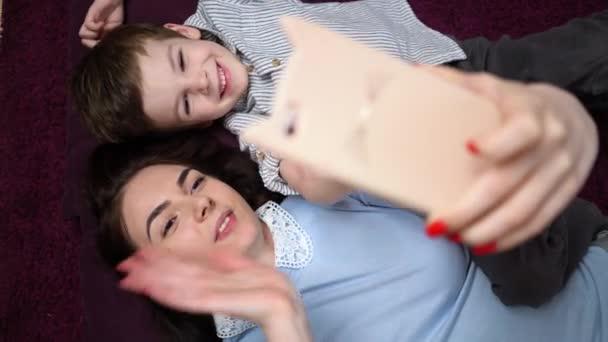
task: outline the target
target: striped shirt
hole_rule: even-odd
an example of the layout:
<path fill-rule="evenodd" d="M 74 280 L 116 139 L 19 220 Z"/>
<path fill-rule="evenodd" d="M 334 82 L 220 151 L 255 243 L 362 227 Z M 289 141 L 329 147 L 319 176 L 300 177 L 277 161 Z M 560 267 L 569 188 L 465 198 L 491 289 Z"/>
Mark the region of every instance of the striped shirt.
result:
<path fill-rule="evenodd" d="M 440 64 L 466 58 L 464 53 L 455 42 L 446 36 L 431 29 L 418 20 L 406 0 L 365 0 L 341 3 L 306 4 L 296 0 L 199 0 L 196 12 L 187 19 L 185 24 L 214 34 L 228 50 L 236 54 L 247 67 L 249 72 L 249 88 L 246 97 L 226 117 L 224 123 L 227 129 L 237 136 L 246 128 L 266 118 L 271 111 L 274 92 L 292 48 L 279 24 L 279 18 L 285 15 L 295 16 L 324 26 L 355 40 L 407 61 L 422 64 Z M 279 175 L 279 159 L 272 155 L 263 153 L 254 146 L 240 141 L 241 150 L 246 150 L 259 165 L 260 174 L 266 187 L 270 190 L 287 195 L 297 194 Z"/>

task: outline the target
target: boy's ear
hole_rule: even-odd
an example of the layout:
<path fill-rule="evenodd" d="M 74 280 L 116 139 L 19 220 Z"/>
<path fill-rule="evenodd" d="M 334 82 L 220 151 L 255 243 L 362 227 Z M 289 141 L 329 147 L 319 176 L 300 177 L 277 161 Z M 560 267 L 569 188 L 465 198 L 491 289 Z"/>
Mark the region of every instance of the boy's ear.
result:
<path fill-rule="evenodd" d="M 198 29 L 188 26 L 177 24 L 171 23 L 167 23 L 163 25 L 163 26 L 168 29 L 172 30 L 179 33 L 185 37 L 186 38 L 190 39 L 197 40 L 201 39 L 201 33 Z"/>

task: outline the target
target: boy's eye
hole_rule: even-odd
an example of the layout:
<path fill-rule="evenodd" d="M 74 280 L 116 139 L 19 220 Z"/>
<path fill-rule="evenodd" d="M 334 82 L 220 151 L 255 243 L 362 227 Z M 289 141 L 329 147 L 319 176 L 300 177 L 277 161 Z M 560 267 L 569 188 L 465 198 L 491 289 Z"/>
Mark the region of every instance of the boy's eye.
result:
<path fill-rule="evenodd" d="M 202 177 L 198 177 L 193 183 L 191 189 L 191 193 L 195 192 L 200 186 L 204 180 L 205 178 L 201 176 Z"/>
<path fill-rule="evenodd" d="M 167 221 L 161 232 L 162 239 L 163 238 L 165 238 L 171 229 L 175 224 L 176 218 L 176 216 L 173 217 Z"/>
<path fill-rule="evenodd" d="M 189 101 L 188 94 L 184 94 L 183 103 L 184 101 L 184 111 L 186 115 L 190 115 L 190 105 Z"/>
<path fill-rule="evenodd" d="M 185 63 L 182 50 L 180 49 L 178 54 L 179 64 L 180 69 L 183 73 L 185 70 Z"/>

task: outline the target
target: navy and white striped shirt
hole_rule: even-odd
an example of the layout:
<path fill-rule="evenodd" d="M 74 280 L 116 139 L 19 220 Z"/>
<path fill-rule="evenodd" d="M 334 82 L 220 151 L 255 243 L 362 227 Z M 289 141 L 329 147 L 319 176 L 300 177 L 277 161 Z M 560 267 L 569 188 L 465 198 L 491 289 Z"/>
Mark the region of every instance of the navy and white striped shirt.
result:
<path fill-rule="evenodd" d="M 245 100 L 224 118 L 226 128 L 238 136 L 247 127 L 266 118 L 272 108 L 274 92 L 292 48 L 279 23 L 279 18 L 286 15 L 295 16 L 319 24 L 406 61 L 422 64 L 440 64 L 466 58 L 464 53 L 455 42 L 446 36 L 431 29 L 418 20 L 406 0 L 365 0 L 341 3 L 306 4 L 296 0 L 199 0 L 196 12 L 187 19 L 185 24 L 207 31 L 218 37 L 226 48 L 238 55 L 249 71 L 249 90 Z M 288 195 L 297 193 L 279 176 L 279 159 L 271 155 L 266 155 L 254 146 L 240 141 L 241 149 L 248 151 L 253 159 L 258 162 L 261 176 L 265 185 L 269 190 Z"/>

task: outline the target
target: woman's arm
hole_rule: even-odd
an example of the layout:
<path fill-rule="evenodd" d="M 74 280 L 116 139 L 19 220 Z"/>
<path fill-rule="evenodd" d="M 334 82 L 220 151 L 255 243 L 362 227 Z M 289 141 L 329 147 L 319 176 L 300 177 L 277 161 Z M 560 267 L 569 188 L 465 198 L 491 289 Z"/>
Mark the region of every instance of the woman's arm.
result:
<path fill-rule="evenodd" d="M 200 314 L 222 314 L 255 322 L 264 332 L 269 342 L 293 341 L 298 342 L 308 342 L 312 340 L 304 308 L 298 295 L 286 276 L 277 270 L 237 255 L 230 251 L 218 250 L 209 253 L 202 258 L 194 258 L 186 259 L 178 257 L 166 250 L 148 248 L 137 253 L 120 264 L 116 269 L 126 274 L 120 283 L 120 288 L 147 296 L 161 304 L 179 311 Z"/>
<path fill-rule="evenodd" d="M 608 225 L 608 220 L 594 204 L 581 199 L 575 199 L 547 228 L 542 234 L 514 249 L 493 255 L 479 256 L 472 255 L 473 261 L 479 266 L 489 279 L 494 293 L 505 305 L 525 305 L 537 307 L 547 302 L 564 287 L 570 276 L 586 253 L 596 233 Z"/>
<path fill-rule="evenodd" d="M 293 313 L 290 309 L 283 315 L 279 312 L 269 327 L 262 327 L 266 335 L 269 342 L 280 341 L 286 341 L 305 342 L 313 340 L 310 331 L 305 313 L 300 305 Z"/>

